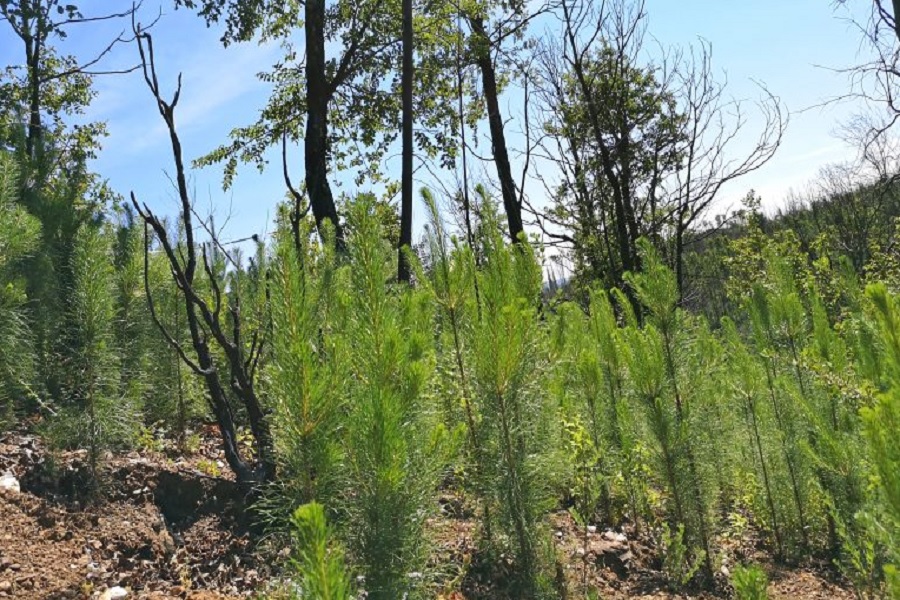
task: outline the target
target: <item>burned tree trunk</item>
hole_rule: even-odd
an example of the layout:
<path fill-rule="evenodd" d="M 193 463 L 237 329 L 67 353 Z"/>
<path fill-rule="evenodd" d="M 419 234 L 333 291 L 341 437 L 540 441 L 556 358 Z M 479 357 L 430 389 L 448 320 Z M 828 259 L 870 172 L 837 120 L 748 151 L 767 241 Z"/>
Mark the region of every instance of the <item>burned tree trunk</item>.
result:
<path fill-rule="evenodd" d="M 181 91 L 181 79 L 171 101 L 162 99 L 155 69 L 152 40 L 148 34 L 136 28 L 135 33 L 142 62 L 144 78 L 156 101 L 158 109 L 168 129 L 176 171 L 176 182 L 181 209 L 179 216 L 185 233 L 184 249 L 170 240 L 165 224 L 144 204 L 140 204 L 133 192 L 131 202 L 145 223 L 145 260 L 144 281 L 151 315 L 156 325 L 184 363 L 203 379 L 207 390 L 207 401 L 218 425 L 227 462 L 240 483 L 253 484 L 265 482 L 274 478 L 275 472 L 271 436 L 266 415 L 254 388 L 254 380 L 263 345 L 259 332 L 254 333 L 248 350 L 244 338 L 239 297 L 228 298 L 222 283 L 214 272 L 209 253 L 198 245 L 194 237 L 193 209 L 187 187 L 180 140 L 176 130 L 174 113 Z M 158 240 L 178 289 L 181 293 L 191 342 L 190 352 L 167 330 L 157 315 L 148 279 L 150 228 Z M 255 445 L 254 458 L 245 457 L 239 448 L 234 417 L 227 390 L 244 406 Z M 197 292 L 196 283 L 198 268 L 201 261 L 206 280 L 212 291 L 212 302 L 207 301 Z M 225 356 L 224 364 L 214 355 L 213 346 Z M 219 245 L 212 230 L 210 244 Z"/>

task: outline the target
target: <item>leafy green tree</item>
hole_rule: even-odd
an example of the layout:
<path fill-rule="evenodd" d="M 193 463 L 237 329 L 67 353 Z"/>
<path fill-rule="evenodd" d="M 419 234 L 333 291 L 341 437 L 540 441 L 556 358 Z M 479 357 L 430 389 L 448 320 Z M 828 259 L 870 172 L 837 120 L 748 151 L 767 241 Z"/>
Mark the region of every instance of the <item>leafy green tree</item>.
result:
<path fill-rule="evenodd" d="M 556 48 L 548 47 L 543 54 L 546 88 L 543 92 L 543 102 L 561 109 L 547 112 L 549 119 L 545 127 L 562 153 L 564 178 L 549 218 L 564 229 L 564 241 L 572 245 L 579 276 L 586 283 L 596 279 L 608 286 L 621 285 L 623 272 L 636 270 L 639 264 L 636 242 L 644 234 L 660 243 L 666 211 L 663 182 L 678 166 L 682 116 L 666 73 L 652 65 L 642 67 L 630 53 L 632 49 L 610 45 L 585 50 L 574 67 L 564 68 Z M 599 105 L 610 109 L 599 111 Z"/>
<path fill-rule="evenodd" d="M 225 187 L 230 186 L 239 163 L 248 162 L 264 168 L 267 150 L 282 144 L 284 167 L 287 176 L 286 144 L 304 140 L 305 191 L 320 234 L 325 219 L 333 226 L 338 250 L 344 247 L 344 233 L 329 179 L 334 170 L 357 169 L 359 179 L 381 180 L 380 164 L 400 130 L 400 76 L 401 35 L 400 2 L 365 0 L 359 2 L 316 0 L 301 3 L 257 2 L 250 4 L 229 0 L 176 0 L 176 4 L 197 10 L 209 22 L 225 21 L 223 44 L 253 40 L 281 42 L 285 56 L 260 77 L 274 86 L 273 93 L 256 122 L 232 131 L 232 141 L 197 161 L 201 166 L 225 161 Z M 454 147 L 445 131 L 451 112 L 443 97 L 452 97 L 444 74 L 433 65 L 425 67 L 416 66 L 414 114 L 429 127 L 415 133 L 416 143 L 430 156 L 441 154 L 451 161 Z M 435 17 L 415 6 L 418 55 L 430 59 L 432 50 L 442 43 L 442 8 Z M 298 230 L 304 194 L 294 189 L 286 175 L 286 181 L 295 202 L 291 221 Z M 292 36 L 301 29 L 304 34 L 303 48 L 297 48 Z"/>
<path fill-rule="evenodd" d="M 103 210 L 114 198 L 114 194 L 88 165 L 95 157 L 106 128 L 102 123 L 83 123 L 81 117 L 96 94 L 92 86 L 93 75 L 113 72 L 102 68 L 103 61 L 123 39 L 115 38 L 95 56 L 83 62 L 58 51 L 56 44 L 65 40 L 69 31 L 100 21 L 124 18 L 133 11 L 84 16 L 76 5 L 55 0 L 7 0 L 0 3 L 0 15 L 21 49 L 23 69 L 8 66 L 0 75 L 0 112 L 7 122 L 0 132 L 4 146 L 15 149 L 22 174 L 17 199 L 41 223 L 41 251 L 33 254 L 24 270 L 30 300 L 29 321 L 34 333 L 37 352 L 43 365 L 44 384 L 53 400 L 59 400 L 66 384 L 62 379 L 65 364 L 69 359 L 66 348 L 59 345 L 70 325 L 66 320 L 69 313 L 63 300 L 74 284 L 72 260 L 77 233 L 84 224 L 102 219 Z"/>
<path fill-rule="evenodd" d="M 545 227 L 545 234 L 575 252 L 577 266 L 586 280 L 607 277 L 607 287 L 621 284 L 623 272 L 641 270 L 637 239 L 647 237 L 675 270 L 680 300 L 686 296 L 684 265 L 686 251 L 729 222 L 727 218 L 704 222 L 722 187 L 756 170 L 768 162 L 779 148 L 786 123 L 779 101 L 764 89 L 758 105 L 762 126 L 756 145 L 736 155 L 732 143 L 745 123 L 743 103 L 726 97 L 726 85 L 717 80 L 712 65 L 712 48 L 706 43 L 687 49 L 661 50 L 659 58 L 646 58 L 647 15 L 644 2 L 621 0 L 603 3 L 563 0 L 556 9 L 561 21 L 560 35 L 545 43 L 539 55 L 542 75 L 541 96 L 544 111 L 542 144 L 562 175 L 554 207 L 543 214 L 554 227 Z"/>

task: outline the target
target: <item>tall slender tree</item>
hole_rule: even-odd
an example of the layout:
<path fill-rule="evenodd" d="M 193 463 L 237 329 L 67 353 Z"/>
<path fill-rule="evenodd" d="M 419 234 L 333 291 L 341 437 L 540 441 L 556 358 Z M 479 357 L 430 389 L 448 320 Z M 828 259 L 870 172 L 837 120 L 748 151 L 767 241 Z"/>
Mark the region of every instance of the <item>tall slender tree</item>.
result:
<path fill-rule="evenodd" d="M 413 183 L 413 46 L 413 0 L 402 0 L 403 21 L 402 62 L 402 165 L 400 228 L 400 235 L 398 255 L 398 281 L 409 282 L 410 270 L 404 248 L 411 248 L 412 238 Z"/>

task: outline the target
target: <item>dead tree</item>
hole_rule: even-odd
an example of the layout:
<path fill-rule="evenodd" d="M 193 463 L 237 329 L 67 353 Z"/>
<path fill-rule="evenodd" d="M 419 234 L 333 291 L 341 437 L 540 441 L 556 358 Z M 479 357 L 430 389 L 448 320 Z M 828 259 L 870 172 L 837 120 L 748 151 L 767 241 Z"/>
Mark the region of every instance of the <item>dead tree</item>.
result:
<path fill-rule="evenodd" d="M 865 135 L 860 137 L 861 154 L 868 154 L 870 145 L 878 144 L 882 138 L 889 137 L 891 132 L 900 119 L 900 55 L 900 24 L 896 18 L 900 7 L 900 0 L 868 0 L 871 5 L 871 11 L 867 22 L 853 22 L 859 31 L 863 43 L 871 52 L 871 58 L 864 62 L 836 71 L 849 76 L 850 88 L 847 93 L 831 99 L 830 103 L 851 100 L 864 106 L 865 119 L 871 120 Z M 850 0 L 836 0 L 837 4 L 848 4 Z"/>
<path fill-rule="evenodd" d="M 275 474 L 275 465 L 272 454 L 272 441 L 266 414 L 255 389 L 255 378 L 263 349 L 262 331 L 244 332 L 240 298 L 237 293 L 230 294 L 214 270 L 210 248 L 220 248 L 213 229 L 207 228 L 212 241 L 201 246 L 194 238 L 193 208 L 187 186 L 180 140 L 176 130 L 175 111 L 181 92 L 181 77 L 171 101 L 163 100 L 157 77 L 151 36 L 136 25 L 134 31 L 145 81 L 156 101 L 158 110 L 168 129 L 174 159 L 181 220 L 186 237 L 184 245 L 173 243 L 162 220 L 145 204 L 139 203 L 133 191 L 130 199 L 145 223 L 145 263 L 144 278 L 151 316 L 164 337 L 187 366 L 204 381 L 207 391 L 207 401 L 218 425 L 227 462 L 240 483 L 255 484 L 271 480 Z M 167 329 L 157 315 L 149 285 L 148 269 L 151 229 L 164 254 L 183 302 L 192 349 L 185 348 Z M 235 419 L 229 394 L 238 400 L 246 412 L 255 446 L 252 458 L 242 454 L 237 438 Z M 211 303 L 198 292 L 198 270 L 203 283 L 210 286 L 212 299 Z"/>
<path fill-rule="evenodd" d="M 704 42 L 673 66 L 677 90 L 676 94 L 682 114 L 680 142 L 676 154 L 682 159 L 668 186 L 672 216 L 664 215 L 665 220 L 671 222 L 672 246 L 672 260 L 680 297 L 684 300 L 685 290 L 684 258 L 687 246 L 703 239 L 717 229 L 705 225 L 703 235 L 691 235 L 693 229 L 698 228 L 718 198 L 723 187 L 761 168 L 771 160 L 780 146 L 788 123 L 788 118 L 778 98 L 760 84 L 762 95 L 756 105 L 760 124 L 755 142 L 744 152 L 735 152 L 739 135 L 746 129 L 748 116 L 744 103 L 726 96 L 726 82 L 717 80 L 712 67 L 712 51 L 709 43 Z"/>

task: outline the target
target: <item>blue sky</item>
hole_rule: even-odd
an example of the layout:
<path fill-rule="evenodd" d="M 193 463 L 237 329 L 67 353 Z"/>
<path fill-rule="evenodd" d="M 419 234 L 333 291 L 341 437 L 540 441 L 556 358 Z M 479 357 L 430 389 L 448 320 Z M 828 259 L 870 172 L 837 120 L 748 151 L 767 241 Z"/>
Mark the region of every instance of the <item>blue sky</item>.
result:
<path fill-rule="evenodd" d="M 752 187 L 762 195 L 766 207 L 776 207 L 791 189 L 800 190 L 813 180 L 822 165 L 851 157 L 854 152 L 834 136 L 835 130 L 859 108 L 849 103 L 810 108 L 848 91 L 847 77 L 831 70 L 851 65 L 860 60 L 860 41 L 845 9 L 834 10 L 829 0 L 647 0 L 650 36 L 664 46 L 691 44 L 703 37 L 712 44 L 715 67 L 728 77 L 730 93 L 739 99 L 759 96 L 753 80 L 763 81 L 791 112 L 791 121 L 781 148 L 771 164 L 724 190 L 721 205 L 733 205 Z M 281 54 L 278 47 L 247 44 L 222 48 L 218 41 L 220 33 L 186 10 L 175 11 L 167 1 L 154 34 L 162 85 L 172 90 L 177 72 L 183 72 L 183 90 L 177 118 L 187 160 L 197 158 L 226 140 L 231 128 L 251 123 L 268 96 L 268 87 L 257 80 L 256 73 L 267 68 Z M 97 82 L 98 97 L 87 113 L 87 118 L 107 121 L 110 134 L 94 167 L 124 196 L 132 191 L 157 210 L 167 212 L 175 208 L 174 194 L 166 174 L 172 167 L 167 135 L 148 92 L 137 74 L 101 78 Z M 267 231 L 276 204 L 285 194 L 277 155 L 271 169 L 261 174 L 252 168 L 244 168 L 231 191 L 221 192 L 221 170 L 214 167 L 191 173 L 199 210 L 213 207 L 219 225 L 229 216 L 225 237 L 233 238 Z M 76 31 L 59 46 L 66 52 L 88 57 L 127 24 L 120 23 Z M 21 64 L 22 52 L 4 28 L 0 33 L 0 65 Z M 87 0 L 81 4 L 83 12 L 91 14 L 131 5 L 123 1 Z M 136 49 L 124 45 L 106 64 L 119 67 L 136 62 Z M 302 182 L 302 149 L 291 150 L 293 179 Z M 504 104 L 511 117 L 521 113 L 521 99 L 513 92 Z M 160 4 L 146 0 L 143 20 L 150 21 Z M 868 1 L 853 0 L 857 17 L 863 18 Z M 389 172 L 398 167 L 395 160 L 388 164 Z M 419 183 L 429 183 L 424 172 Z M 489 145 L 479 146 L 486 153 Z"/>

